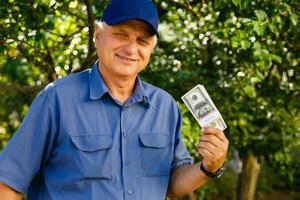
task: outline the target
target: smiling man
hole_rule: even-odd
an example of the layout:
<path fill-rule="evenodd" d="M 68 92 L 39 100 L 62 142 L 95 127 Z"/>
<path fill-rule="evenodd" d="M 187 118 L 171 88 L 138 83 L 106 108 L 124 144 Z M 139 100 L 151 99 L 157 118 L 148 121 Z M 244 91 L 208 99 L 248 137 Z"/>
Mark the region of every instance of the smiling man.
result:
<path fill-rule="evenodd" d="M 98 68 L 103 78 L 103 79 L 113 96 L 123 104 L 130 96 L 132 94 L 138 73 L 144 69 L 148 63 L 152 52 L 156 43 L 156 36 L 153 35 L 153 31 L 149 25 L 140 20 L 130 19 L 112 26 L 106 24 L 109 22 L 102 22 L 96 25 L 95 36 L 95 44 L 100 62 L 98 64 Z"/>
<path fill-rule="evenodd" d="M 97 199 L 104 200 L 163 200 L 167 196 L 175 197 L 187 194 L 204 184 L 211 177 L 217 177 L 221 174 L 228 147 L 228 141 L 223 132 L 217 129 L 208 127 L 203 130 L 203 134 L 198 143 L 197 150 L 203 157 L 202 163 L 193 164 L 190 156 L 182 141 L 181 134 L 181 115 L 176 103 L 168 93 L 141 80 L 138 75 L 147 65 L 157 40 L 158 15 L 155 5 L 149 0 L 112 0 L 104 12 L 101 22 L 95 25 L 95 44 L 99 59 L 89 70 L 67 76 L 48 85 L 35 99 L 22 124 L 0 156 L 0 198 L 6 200 L 21 199 L 21 194 L 26 192 L 28 200 L 64 199 L 89 200 Z"/>

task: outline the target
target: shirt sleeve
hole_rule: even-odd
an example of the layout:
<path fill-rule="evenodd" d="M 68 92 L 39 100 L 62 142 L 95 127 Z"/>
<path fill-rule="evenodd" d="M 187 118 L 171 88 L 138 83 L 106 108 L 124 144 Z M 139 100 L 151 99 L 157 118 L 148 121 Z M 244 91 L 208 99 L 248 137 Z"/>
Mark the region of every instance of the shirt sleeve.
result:
<path fill-rule="evenodd" d="M 45 94 L 41 93 L 36 97 L 31 106 L 20 127 L 9 142 L 3 151 L 0 156 L 0 181 L 6 184 L 15 190 L 21 193 L 25 193 L 35 175 L 37 175 L 47 160 L 50 155 L 51 149 L 53 146 L 56 130 L 56 126 L 54 113 L 52 111 L 51 103 Z"/>
<path fill-rule="evenodd" d="M 186 147 L 183 142 L 181 133 L 182 119 L 181 113 L 179 109 L 176 104 L 176 106 L 178 114 L 178 119 L 176 123 L 176 129 L 175 138 L 173 159 L 171 168 L 171 172 L 172 172 L 177 168 L 184 165 L 188 165 L 192 164 L 192 159 Z"/>

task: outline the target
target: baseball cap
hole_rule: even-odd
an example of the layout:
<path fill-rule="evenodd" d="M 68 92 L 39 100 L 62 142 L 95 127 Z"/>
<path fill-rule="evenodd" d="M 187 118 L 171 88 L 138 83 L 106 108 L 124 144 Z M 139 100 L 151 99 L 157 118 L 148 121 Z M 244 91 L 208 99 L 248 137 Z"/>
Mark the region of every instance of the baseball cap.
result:
<path fill-rule="evenodd" d="M 110 2 L 104 11 L 101 21 L 105 22 L 109 25 L 113 25 L 121 23 L 128 20 L 134 19 L 141 20 L 148 24 L 153 32 L 152 35 L 157 34 L 158 24 L 158 13 L 156 5 L 150 0 L 111 0 Z"/>

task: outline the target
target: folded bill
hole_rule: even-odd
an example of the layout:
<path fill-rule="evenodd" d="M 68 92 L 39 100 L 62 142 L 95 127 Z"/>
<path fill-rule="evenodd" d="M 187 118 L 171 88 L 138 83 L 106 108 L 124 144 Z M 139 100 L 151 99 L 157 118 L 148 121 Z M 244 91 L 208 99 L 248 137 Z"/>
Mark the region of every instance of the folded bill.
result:
<path fill-rule="evenodd" d="M 192 89 L 184 95 L 181 98 L 195 118 L 200 125 L 201 127 L 208 126 L 212 127 L 217 128 L 223 131 L 227 128 L 227 126 L 224 121 L 220 113 L 211 99 L 203 85 L 199 84 Z"/>

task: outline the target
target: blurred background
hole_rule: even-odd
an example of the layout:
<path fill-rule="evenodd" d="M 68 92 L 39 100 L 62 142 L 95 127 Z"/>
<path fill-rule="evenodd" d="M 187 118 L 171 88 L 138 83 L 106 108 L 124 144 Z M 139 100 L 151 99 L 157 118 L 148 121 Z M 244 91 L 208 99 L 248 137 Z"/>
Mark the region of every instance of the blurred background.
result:
<path fill-rule="evenodd" d="M 230 150 L 227 162 L 227 170 L 220 179 L 210 181 L 203 187 L 183 199 L 196 200 L 294 200 L 300 199 L 300 71 L 300 0 L 217 0 L 213 1 L 199 0 L 154 0 L 158 7 L 160 16 L 159 37 L 158 43 L 149 65 L 141 75 L 143 79 L 166 90 L 177 100 L 183 115 L 183 133 L 184 141 L 196 163 L 200 158 L 195 149 L 201 131 L 197 123 L 179 98 L 197 84 L 203 84 L 220 111 L 228 127 L 225 132 L 230 142 Z M 0 150 L 3 149 L 20 124 L 36 94 L 50 82 L 69 74 L 90 68 L 97 58 L 93 42 L 94 22 L 100 19 L 108 0 L 1 0 L 0 8 Z"/>

